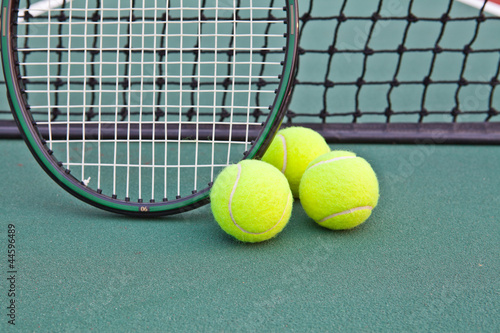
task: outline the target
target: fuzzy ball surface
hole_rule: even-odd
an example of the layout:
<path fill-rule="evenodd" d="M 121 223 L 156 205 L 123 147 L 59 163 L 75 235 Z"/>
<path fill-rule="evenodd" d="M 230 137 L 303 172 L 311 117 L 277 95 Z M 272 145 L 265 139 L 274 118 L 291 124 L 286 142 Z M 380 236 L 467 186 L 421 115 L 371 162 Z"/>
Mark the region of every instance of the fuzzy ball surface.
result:
<path fill-rule="evenodd" d="M 305 212 L 320 225 L 327 228 L 337 230 L 351 229 L 366 221 L 378 203 L 379 195 L 379 187 L 376 175 L 369 163 L 362 158 L 351 152 L 343 151 L 333 151 L 315 159 L 310 164 L 304 174 L 300 186 L 300 199 Z"/>
<path fill-rule="evenodd" d="M 258 160 L 244 160 L 237 164 L 226 167 L 217 177 L 212 187 L 210 196 L 212 213 L 220 226 L 225 232 L 243 242 L 261 242 L 274 237 L 284 228 L 290 219 L 293 203 L 293 198 L 287 180 L 281 172 L 269 164 Z"/>
<path fill-rule="evenodd" d="M 273 165 L 285 175 L 288 181 L 294 197 L 299 197 L 299 185 L 303 174 L 310 163 L 319 156 L 329 152 L 330 149 L 323 137 L 318 133 L 310 129 L 302 127 L 290 127 L 279 131 L 273 140 L 270 146 L 262 158 L 262 160 Z"/>

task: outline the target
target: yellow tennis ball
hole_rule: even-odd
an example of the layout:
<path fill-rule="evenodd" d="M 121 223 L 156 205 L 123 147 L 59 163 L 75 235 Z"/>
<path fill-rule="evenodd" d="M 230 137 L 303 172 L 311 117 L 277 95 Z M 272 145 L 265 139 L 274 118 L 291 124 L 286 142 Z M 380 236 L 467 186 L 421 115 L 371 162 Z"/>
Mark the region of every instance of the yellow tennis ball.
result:
<path fill-rule="evenodd" d="M 226 167 L 217 177 L 212 187 L 210 196 L 213 215 L 220 226 L 225 232 L 244 242 L 258 242 L 270 239 L 279 233 L 286 225 L 291 215 L 293 199 L 287 180 L 276 168 L 264 162 L 255 160 L 245 160 L 237 164 Z"/>
<path fill-rule="evenodd" d="M 320 134 L 310 129 L 302 127 L 292 127 L 279 131 L 266 152 L 262 158 L 262 160 L 273 165 L 281 171 L 286 177 L 288 181 L 294 197 L 299 197 L 299 185 L 303 174 L 310 162 L 319 156 L 329 152 L 330 148 Z"/>
<path fill-rule="evenodd" d="M 333 151 L 315 159 L 308 167 L 303 176 L 300 186 L 300 199 L 305 212 L 320 225 L 327 228 L 336 230 L 351 229 L 366 221 L 377 204 L 379 196 L 379 187 L 376 175 L 369 163 L 361 157 L 357 157 L 354 153 L 345 151 Z"/>

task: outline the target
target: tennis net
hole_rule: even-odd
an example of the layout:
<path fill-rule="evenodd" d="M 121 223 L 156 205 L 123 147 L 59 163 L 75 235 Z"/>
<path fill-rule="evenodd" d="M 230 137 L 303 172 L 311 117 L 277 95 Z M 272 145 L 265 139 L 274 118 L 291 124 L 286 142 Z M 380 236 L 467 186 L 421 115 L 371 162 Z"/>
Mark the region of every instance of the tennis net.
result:
<path fill-rule="evenodd" d="M 361 0 L 328 1 L 324 0 L 300 0 L 299 4 L 300 18 L 299 64 L 292 98 L 283 126 L 306 126 L 317 130 L 331 142 L 468 143 L 500 143 L 500 90 L 499 86 L 500 63 L 500 21 L 498 0 L 481 1 L 383 0 L 366 2 Z M 0 107 L 0 134 L 4 137 L 19 137 L 8 108 L 4 99 Z M 265 112 L 257 111 L 252 114 L 255 123 L 265 119 Z M 185 121 L 193 120 L 193 113 L 186 109 Z M 165 115 L 160 111 L 155 115 L 159 122 Z M 229 116 L 220 113 L 220 119 L 223 123 Z M 0 89 L 6 90 L 3 82 Z"/>

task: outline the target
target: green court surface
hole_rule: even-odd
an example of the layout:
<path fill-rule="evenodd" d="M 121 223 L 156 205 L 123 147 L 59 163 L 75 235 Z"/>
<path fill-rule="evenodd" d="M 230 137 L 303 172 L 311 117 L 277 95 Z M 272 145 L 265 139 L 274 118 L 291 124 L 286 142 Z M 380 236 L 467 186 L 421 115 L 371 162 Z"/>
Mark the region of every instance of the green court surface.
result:
<path fill-rule="evenodd" d="M 369 160 L 379 177 L 381 192 L 380 203 L 368 221 L 352 231 L 335 232 L 319 227 L 307 217 L 296 200 L 290 224 L 278 237 L 267 242 L 251 245 L 236 242 L 222 231 L 215 222 L 208 206 L 180 215 L 151 219 L 128 218 L 99 210 L 81 202 L 66 193 L 48 178 L 33 159 L 23 142 L 3 140 L 0 144 L 2 183 L 0 193 L 0 251 L 3 255 L 0 290 L 1 313 L 0 330 L 43 332 L 81 331 L 171 331 L 255 331 L 457 332 L 496 332 L 500 331 L 499 259 L 500 155 L 498 146 L 380 145 L 330 145 L 335 149 L 350 149 Z M 9 224 L 14 225 L 16 246 L 15 272 L 16 328 L 7 323 L 8 289 L 7 249 Z"/>

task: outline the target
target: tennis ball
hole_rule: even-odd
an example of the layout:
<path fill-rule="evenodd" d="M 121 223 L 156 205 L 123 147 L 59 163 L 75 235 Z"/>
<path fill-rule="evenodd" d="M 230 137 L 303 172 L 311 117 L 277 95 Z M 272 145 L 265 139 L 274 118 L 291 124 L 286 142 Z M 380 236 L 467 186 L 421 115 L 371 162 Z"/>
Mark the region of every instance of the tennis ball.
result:
<path fill-rule="evenodd" d="M 292 127 L 279 131 L 266 152 L 262 158 L 262 160 L 273 165 L 280 170 L 286 177 L 288 181 L 294 197 L 299 197 L 299 185 L 303 174 L 310 162 L 319 156 L 329 152 L 330 148 L 320 134 L 310 129 L 302 127 Z"/>
<path fill-rule="evenodd" d="M 319 157 L 312 161 L 303 175 L 299 190 L 301 203 L 306 213 L 320 225 L 327 228 L 336 230 L 351 229 L 366 221 L 377 204 L 379 196 L 379 187 L 376 175 L 367 161 L 351 152 L 343 151 L 333 151 Z"/>
<path fill-rule="evenodd" d="M 276 168 L 264 162 L 256 160 L 244 160 L 237 164 L 226 167 L 217 177 L 212 187 L 210 196 L 213 215 L 220 226 L 225 232 L 244 242 L 259 242 L 267 240 L 278 234 L 286 225 L 291 215 L 293 199 L 287 180 Z"/>

